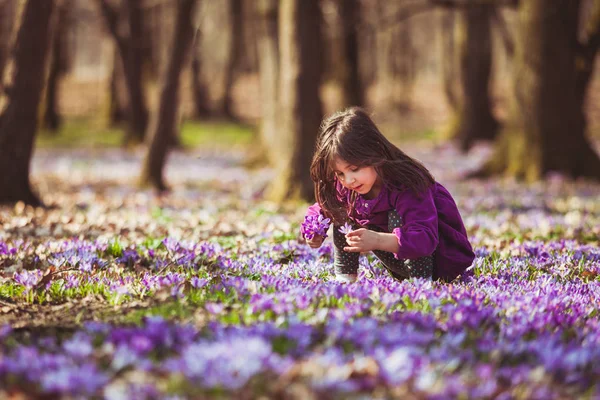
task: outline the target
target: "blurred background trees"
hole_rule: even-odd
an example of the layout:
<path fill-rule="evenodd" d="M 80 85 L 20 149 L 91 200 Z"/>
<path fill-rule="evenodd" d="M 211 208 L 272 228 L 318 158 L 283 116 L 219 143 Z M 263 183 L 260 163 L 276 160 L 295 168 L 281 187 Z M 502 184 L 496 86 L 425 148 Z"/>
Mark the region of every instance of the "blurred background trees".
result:
<path fill-rule="evenodd" d="M 187 144 L 181 129 L 184 124 L 233 124 L 250 127 L 255 132 L 250 157 L 275 168 L 278 176 L 265 193 L 274 201 L 313 197 L 308 168 L 320 120 L 324 115 L 352 104 L 369 108 L 385 133 L 400 145 L 409 140 L 451 141 L 466 153 L 479 142 L 493 143 L 493 156 L 474 176 L 510 176 L 530 180 L 542 179 L 553 170 L 574 177 L 600 177 L 600 163 L 597 150 L 600 133 L 600 79 L 597 60 L 600 44 L 600 0 L 305 0 L 230 0 L 226 1 L 140 0 L 45 0 L 39 9 L 31 10 L 32 0 L 1 0 L 0 5 L 0 62 L 2 101 L 0 124 L 0 202 L 39 202 L 29 184 L 29 161 L 37 143 L 75 143 L 78 139 L 122 145 L 146 155 L 140 166 L 140 182 L 164 190 L 167 186 L 162 174 L 169 150 Z M 182 7 L 190 7 L 187 18 L 181 16 Z"/>

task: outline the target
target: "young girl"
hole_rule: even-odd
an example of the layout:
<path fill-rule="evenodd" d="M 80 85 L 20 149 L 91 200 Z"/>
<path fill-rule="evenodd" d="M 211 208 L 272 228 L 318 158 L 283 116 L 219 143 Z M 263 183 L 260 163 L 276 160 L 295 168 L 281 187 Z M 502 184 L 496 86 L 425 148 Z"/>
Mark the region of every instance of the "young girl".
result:
<path fill-rule="evenodd" d="M 359 108 L 351 108 L 334 114 L 323 121 L 311 167 L 311 177 L 315 184 L 316 203 L 308 208 L 306 220 L 333 221 L 333 239 L 335 250 L 334 265 L 337 280 L 356 281 L 360 252 L 373 251 L 393 277 L 400 279 L 415 277 L 451 281 L 465 271 L 472 263 L 474 256 L 461 216 L 450 193 L 436 181 L 422 164 L 408 156 L 385 138 L 365 111 Z M 319 231 L 303 231 L 307 243 L 313 248 L 321 247 L 327 226 Z"/>

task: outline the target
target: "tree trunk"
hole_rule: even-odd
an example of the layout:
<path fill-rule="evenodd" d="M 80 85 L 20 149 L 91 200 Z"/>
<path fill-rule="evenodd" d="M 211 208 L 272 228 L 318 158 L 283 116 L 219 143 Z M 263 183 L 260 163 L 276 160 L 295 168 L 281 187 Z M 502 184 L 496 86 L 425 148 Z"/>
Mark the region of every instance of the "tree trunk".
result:
<path fill-rule="evenodd" d="M 454 11 L 442 11 L 440 27 L 441 41 L 441 48 L 442 80 L 445 97 L 450 109 L 454 111 L 458 110 L 460 100 L 456 83 L 458 79 L 457 60 L 455 45 L 455 24 L 456 16 Z"/>
<path fill-rule="evenodd" d="M 411 39 L 410 22 L 406 20 L 379 31 L 377 35 L 377 79 L 378 85 L 384 94 L 384 103 L 389 106 L 390 110 L 405 111 L 410 108 L 413 87 L 416 75 L 414 71 L 414 61 L 417 56 Z M 396 14 L 403 6 L 398 2 L 388 2 L 380 0 L 375 4 L 377 11 L 377 19 L 384 22 L 388 16 Z"/>
<path fill-rule="evenodd" d="M 260 143 L 260 148 L 257 148 L 253 158 L 260 159 L 266 158 L 270 165 L 276 165 L 277 157 L 277 151 L 271 147 L 279 132 L 277 128 L 278 120 L 278 97 L 279 63 L 278 16 L 279 0 L 256 0 L 256 22 L 258 60 L 261 96 L 261 119 L 259 131 Z"/>
<path fill-rule="evenodd" d="M 194 29 L 192 22 L 193 11 L 196 0 L 179 0 L 178 3 L 175 29 L 173 33 L 172 50 L 162 83 L 159 103 L 157 112 L 153 113 L 153 117 L 150 127 L 149 136 L 150 142 L 145 158 L 141 178 L 141 185 L 151 185 L 160 190 L 167 190 L 163 175 L 163 171 L 167 156 L 167 152 L 171 144 L 177 120 L 177 112 L 179 100 L 179 87 L 180 77 L 192 42 Z"/>
<path fill-rule="evenodd" d="M 280 41 L 280 69 L 279 102 L 281 109 L 280 131 L 276 138 L 277 160 L 276 169 L 278 174 L 269 189 L 267 196 L 272 200 L 278 202 L 300 198 L 309 200 L 314 198 L 313 185 L 310 177 L 309 170 L 317 134 L 322 116 L 322 109 L 319 91 L 322 69 L 319 45 L 322 39 L 321 30 L 321 16 L 318 0 L 281 0 L 280 5 L 279 23 Z"/>
<path fill-rule="evenodd" d="M 109 120 L 111 126 L 116 126 L 126 121 L 129 114 L 127 100 L 127 92 L 123 69 L 123 64 L 120 58 L 119 51 L 115 45 L 113 60 L 113 66 L 110 79 L 109 100 Z"/>
<path fill-rule="evenodd" d="M 413 34 L 411 20 L 406 20 L 393 30 L 393 39 L 391 45 L 392 55 L 391 59 L 392 85 L 391 100 L 394 108 L 401 111 L 410 110 L 412 99 L 412 93 L 416 78 L 416 68 L 415 66 L 418 54 L 413 44 L 412 37 Z"/>
<path fill-rule="evenodd" d="M 144 55 L 141 36 L 143 35 L 141 0 L 122 0 L 122 8 L 127 16 L 127 35 L 123 35 L 121 27 L 121 13 L 114 9 L 108 0 L 97 0 L 107 26 L 116 44 L 123 68 L 129 101 L 129 119 L 130 123 L 124 139 L 124 145 L 134 144 L 143 142 L 148 122 L 148 112 L 143 87 L 143 67 Z"/>
<path fill-rule="evenodd" d="M 583 106 L 589 81 L 583 82 L 581 64 L 585 59 L 593 61 L 598 46 L 584 58 L 580 52 L 582 45 L 578 43 L 580 0 L 554 0 L 550 2 L 542 0 L 530 0 L 520 3 L 519 12 L 521 26 L 517 36 L 514 63 L 514 97 L 511 126 L 502 133 L 496 144 L 495 152 L 492 157 L 475 176 L 487 176 L 493 174 L 503 174 L 532 181 L 540 179 L 547 173 L 553 171 L 563 173 L 572 177 L 587 177 L 600 178 L 600 160 L 585 136 L 586 123 Z M 600 19 L 599 15 L 595 32 L 600 33 Z"/>
<path fill-rule="evenodd" d="M 11 38 L 14 27 L 13 27 L 15 16 L 15 1 L 5 1 L 0 3 L 0 92 L 2 89 L 2 78 L 4 75 L 4 69 L 10 54 Z"/>
<path fill-rule="evenodd" d="M 148 123 L 148 110 L 143 88 L 143 75 L 144 53 L 142 44 L 142 37 L 143 33 L 141 0 L 126 0 L 129 29 L 129 34 L 127 50 L 125 52 L 121 52 L 128 91 L 130 98 L 129 104 L 130 120 L 130 128 L 126 134 L 125 141 L 125 145 L 143 143 Z"/>
<path fill-rule="evenodd" d="M 455 111 L 455 120 L 449 138 L 456 140 L 463 151 L 468 151 L 477 140 L 491 140 L 495 138 L 499 125 L 492 113 L 492 106 L 489 91 L 492 61 L 491 21 L 493 7 L 485 5 L 478 6 L 474 5 L 462 11 L 459 26 L 459 37 L 460 77 L 462 93 L 460 104 Z"/>
<path fill-rule="evenodd" d="M 54 8 L 54 1 L 23 0 L 19 5 L 20 9 L 16 20 L 20 22 L 13 53 L 12 68 L 8 68 L 4 81 L 6 92 L 0 100 L 3 109 L 0 120 L 0 203 L 10 203 L 21 201 L 35 206 L 42 205 L 37 195 L 33 193 L 29 177 L 30 165 L 38 119 L 38 109 L 46 75 L 46 69 L 52 30 L 51 16 Z"/>
<path fill-rule="evenodd" d="M 58 100 L 60 79 L 64 76 L 69 66 L 68 53 L 67 35 L 69 27 L 69 13 L 72 3 L 64 2 L 58 6 L 57 13 L 57 20 L 51 48 L 51 58 L 47 84 L 46 83 L 43 122 L 43 126 L 56 134 L 62 122 L 62 118 L 60 114 Z"/>
<path fill-rule="evenodd" d="M 202 78 L 202 63 L 201 56 L 198 44 L 201 38 L 201 31 L 198 27 L 195 32 L 195 38 L 192 50 L 192 63 L 191 68 L 192 86 L 194 105 L 194 115 L 198 120 L 209 116 L 211 112 L 207 96 L 208 90 Z"/>
<path fill-rule="evenodd" d="M 359 66 L 358 27 L 360 22 L 361 10 L 359 0 L 341 0 L 339 6 L 341 21 L 342 35 L 342 39 L 344 50 L 344 67 L 341 79 L 341 84 L 344 102 L 348 106 L 360 106 L 364 105 L 364 91 L 361 79 Z"/>
<path fill-rule="evenodd" d="M 241 58 L 243 35 L 243 17 L 242 0 L 229 0 L 229 7 L 231 35 L 231 41 L 225 76 L 225 84 L 222 113 L 226 117 L 234 120 L 233 107 L 233 85 L 235 81 L 237 68 Z"/>

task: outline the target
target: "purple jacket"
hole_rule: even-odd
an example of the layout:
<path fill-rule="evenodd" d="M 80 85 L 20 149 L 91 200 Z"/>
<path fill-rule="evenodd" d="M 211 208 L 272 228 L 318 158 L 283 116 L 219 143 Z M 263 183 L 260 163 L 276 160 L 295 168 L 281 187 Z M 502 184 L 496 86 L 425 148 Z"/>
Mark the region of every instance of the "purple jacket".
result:
<path fill-rule="evenodd" d="M 388 228 L 388 211 L 394 208 L 402 219 L 403 227 L 392 230 L 399 240 L 399 251 L 395 254 L 396 258 L 405 259 L 413 259 L 429 255 L 436 251 L 435 257 L 433 278 L 451 281 L 466 270 L 472 263 L 475 257 L 467 236 L 466 230 L 456 204 L 449 192 L 440 183 L 436 183 L 419 198 L 411 191 L 399 191 L 382 188 L 377 198 L 368 200 L 358 195 L 355 204 L 355 211 L 351 218 L 361 225 L 375 225 L 387 232 Z M 339 185 L 339 195 L 341 200 L 350 201 L 350 191 Z M 316 203 L 307 210 L 307 215 L 317 214 L 321 212 L 320 204 Z"/>

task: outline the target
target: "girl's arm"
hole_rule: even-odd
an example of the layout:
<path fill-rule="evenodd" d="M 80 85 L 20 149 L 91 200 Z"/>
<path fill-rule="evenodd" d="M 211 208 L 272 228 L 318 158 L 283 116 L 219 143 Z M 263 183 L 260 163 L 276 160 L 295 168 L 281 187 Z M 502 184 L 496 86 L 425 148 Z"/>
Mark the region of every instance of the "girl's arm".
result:
<path fill-rule="evenodd" d="M 398 215 L 402 217 L 403 223 L 403 227 L 394 229 L 393 233 L 396 238 L 398 245 L 398 250 L 394 252 L 397 259 L 413 259 L 430 255 L 434 252 L 438 244 L 439 239 L 438 234 L 438 223 L 437 210 L 433 197 L 434 185 L 427 192 L 418 197 L 410 191 L 401 192 L 396 200 L 395 205 Z"/>
<path fill-rule="evenodd" d="M 399 249 L 398 237 L 393 233 L 385 233 L 377 232 L 363 228 L 360 228 L 347 234 L 346 238 L 348 245 L 343 249 L 348 252 L 363 252 L 376 250 L 380 250 L 395 253 L 397 253 Z"/>

